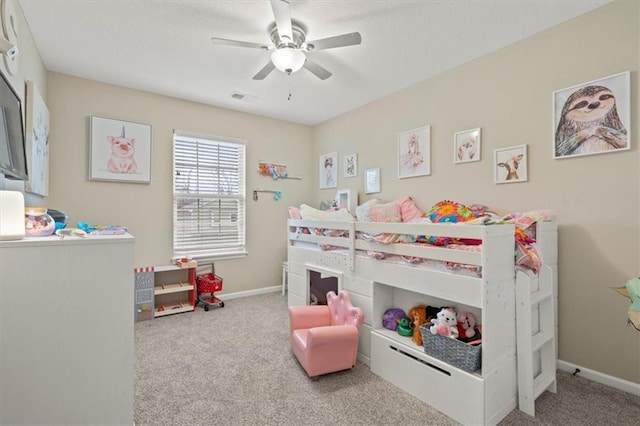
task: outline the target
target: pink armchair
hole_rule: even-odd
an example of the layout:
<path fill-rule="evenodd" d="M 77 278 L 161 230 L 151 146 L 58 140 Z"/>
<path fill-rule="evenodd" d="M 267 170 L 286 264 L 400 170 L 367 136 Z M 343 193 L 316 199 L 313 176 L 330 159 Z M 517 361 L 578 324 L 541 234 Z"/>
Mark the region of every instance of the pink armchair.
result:
<path fill-rule="evenodd" d="M 349 295 L 346 291 L 342 291 L 337 295 L 331 290 L 327 295 L 327 305 L 309 306 L 295 306 L 289 307 L 290 334 L 291 349 L 310 378 L 316 378 L 320 375 L 352 368 L 356 362 L 359 335 L 357 327 L 363 323 L 364 315 L 361 308 L 352 306 Z"/>

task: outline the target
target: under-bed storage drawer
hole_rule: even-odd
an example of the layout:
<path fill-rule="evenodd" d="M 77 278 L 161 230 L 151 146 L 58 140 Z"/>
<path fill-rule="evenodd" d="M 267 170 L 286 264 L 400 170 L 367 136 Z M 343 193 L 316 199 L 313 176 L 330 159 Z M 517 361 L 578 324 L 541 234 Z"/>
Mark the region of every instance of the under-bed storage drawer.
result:
<path fill-rule="evenodd" d="M 309 301 L 308 286 L 305 276 L 302 276 L 291 272 L 291 269 L 289 269 L 288 278 L 288 306 L 301 306 L 308 305 Z"/>
<path fill-rule="evenodd" d="M 390 339 L 372 330 L 371 335 L 371 370 L 376 374 L 387 380 L 454 419 L 464 424 L 484 424 L 484 381 L 481 377 L 465 372 L 429 356 L 418 349 L 414 349 Z"/>

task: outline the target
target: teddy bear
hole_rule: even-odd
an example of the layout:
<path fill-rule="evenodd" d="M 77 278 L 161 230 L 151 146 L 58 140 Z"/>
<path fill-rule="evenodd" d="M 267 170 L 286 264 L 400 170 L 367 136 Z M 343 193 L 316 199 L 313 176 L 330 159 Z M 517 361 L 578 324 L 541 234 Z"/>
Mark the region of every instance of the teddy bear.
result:
<path fill-rule="evenodd" d="M 457 314 L 457 328 L 460 339 L 469 339 L 473 338 L 476 334 L 475 325 L 476 327 L 476 319 L 470 312 L 462 311 Z"/>
<path fill-rule="evenodd" d="M 437 318 L 430 321 L 434 324 L 430 328 L 430 332 L 435 335 L 436 334 L 454 338 L 458 337 L 457 321 L 456 314 L 455 310 L 451 308 L 444 308 L 437 314 Z"/>

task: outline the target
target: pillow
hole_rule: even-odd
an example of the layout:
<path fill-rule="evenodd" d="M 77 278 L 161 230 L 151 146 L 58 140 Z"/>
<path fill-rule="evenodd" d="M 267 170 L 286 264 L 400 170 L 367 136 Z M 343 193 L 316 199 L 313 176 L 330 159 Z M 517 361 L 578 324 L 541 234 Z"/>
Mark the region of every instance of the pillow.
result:
<path fill-rule="evenodd" d="M 401 214 L 402 222 L 405 223 L 411 222 L 417 219 L 426 217 L 426 214 L 420 210 L 414 202 L 411 197 L 405 197 L 394 201 L 399 205 Z"/>
<path fill-rule="evenodd" d="M 374 198 L 356 207 L 356 217 L 358 221 L 370 221 L 368 218 L 367 214 L 368 208 L 372 205 L 378 204 L 382 202 L 378 198 Z"/>
<path fill-rule="evenodd" d="M 394 202 L 389 203 L 379 204 L 373 204 L 368 207 L 362 221 L 376 222 L 399 223 L 402 221 L 400 210 L 400 206 Z M 390 233 L 370 234 L 363 233 L 359 236 L 365 240 L 371 240 L 379 243 L 386 244 L 394 243 L 398 239 L 399 235 Z"/>
<path fill-rule="evenodd" d="M 299 208 L 294 206 L 291 206 L 288 208 L 290 220 L 291 219 L 295 220 L 299 220 L 302 219 L 301 212 Z"/>
<path fill-rule="evenodd" d="M 289 211 L 289 215 L 290 219 L 297 220 L 298 220 L 302 219 L 301 212 L 299 208 L 294 206 L 290 206 L 288 209 Z M 308 228 L 304 227 L 298 227 L 296 232 L 301 233 L 310 234 L 310 232 Z"/>
<path fill-rule="evenodd" d="M 378 222 L 398 223 L 402 222 L 402 219 L 400 205 L 394 202 L 389 203 L 381 204 L 374 204 L 368 207 L 366 214 L 366 220 L 363 221 Z"/>
<path fill-rule="evenodd" d="M 443 200 L 434 205 L 426 215 L 434 223 L 454 223 L 471 221 L 477 218 L 476 214 L 465 205 L 453 201 Z M 453 239 L 441 236 L 424 236 L 424 242 L 440 246 L 462 242 L 458 239 Z M 480 244 L 482 240 L 476 240 L 468 239 L 464 242 L 471 245 Z"/>
<path fill-rule="evenodd" d="M 427 215 L 431 221 L 435 223 L 450 222 L 456 223 L 469 221 L 474 219 L 477 217 L 467 206 L 453 201 L 444 200 L 435 204 L 428 213 Z"/>
<path fill-rule="evenodd" d="M 324 211 L 316 209 L 305 204 L 302 204 L 300 208 L 301 217 L 306 220 L 325 221 L 352 221 L 353 217 L 346 208 L 344 208 L 337 210 L 330 210 Z"/>

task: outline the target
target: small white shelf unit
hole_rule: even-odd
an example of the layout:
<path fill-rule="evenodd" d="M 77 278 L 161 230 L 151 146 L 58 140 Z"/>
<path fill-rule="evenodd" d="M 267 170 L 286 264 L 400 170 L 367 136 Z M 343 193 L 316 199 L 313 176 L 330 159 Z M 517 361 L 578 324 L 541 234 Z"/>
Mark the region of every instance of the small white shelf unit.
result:
<path fill-rule="evenodd" d="M 174 314 L 193 311 L 195 306 L 195 289 L 196 267 L 184 268 L 174 265 L 160 266 L 154 268 L 154 316 L 159 317 Z"/>

